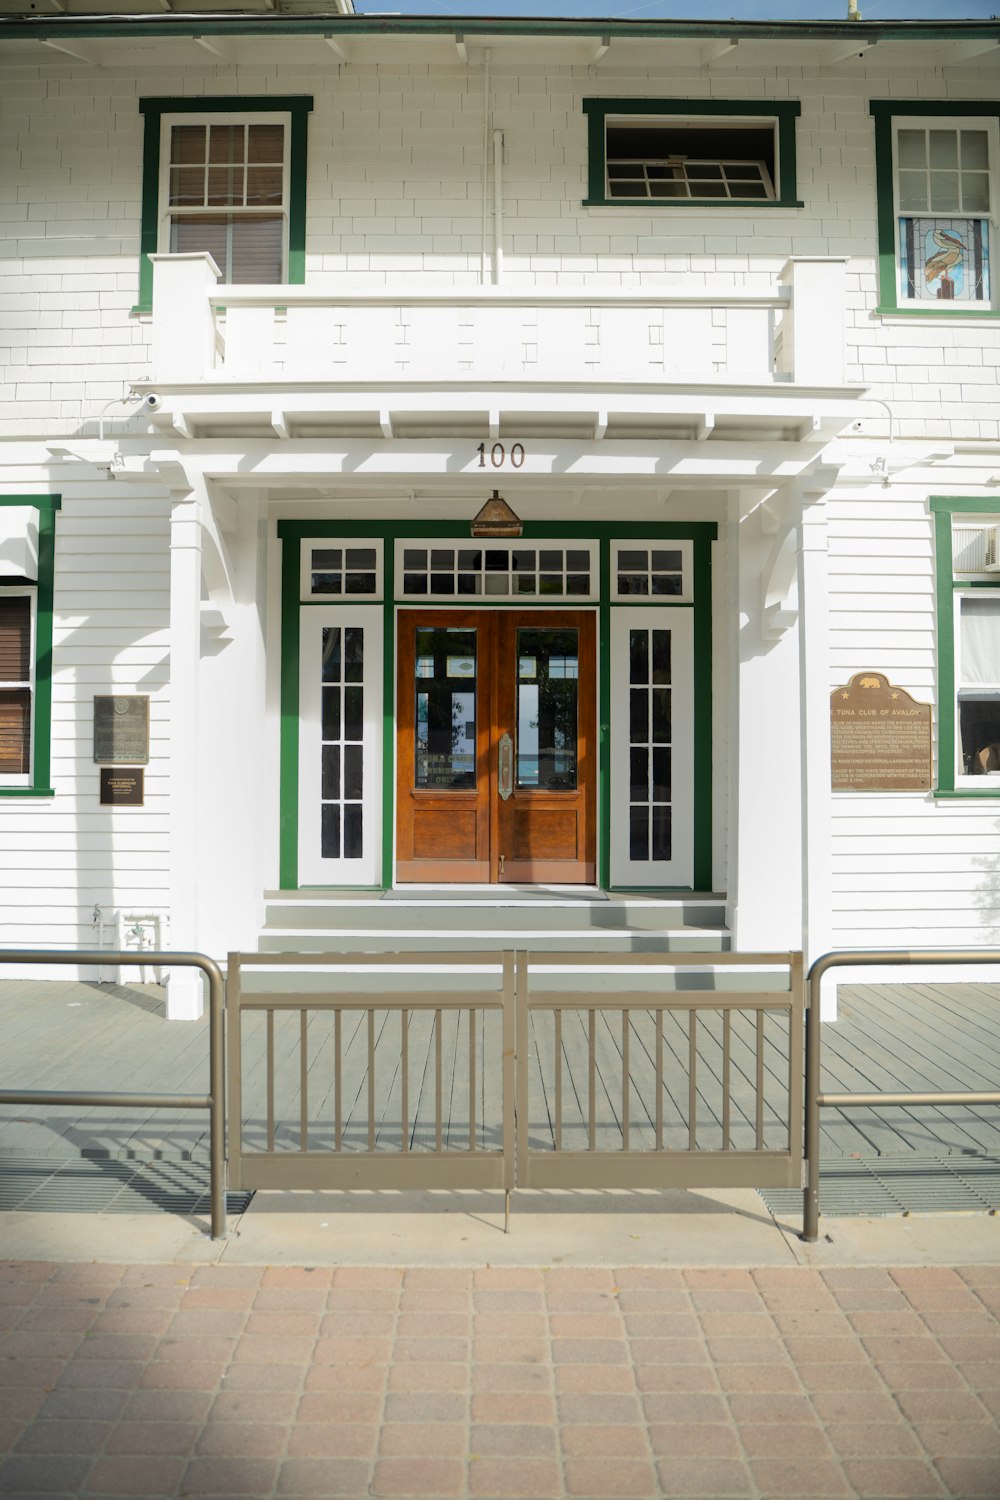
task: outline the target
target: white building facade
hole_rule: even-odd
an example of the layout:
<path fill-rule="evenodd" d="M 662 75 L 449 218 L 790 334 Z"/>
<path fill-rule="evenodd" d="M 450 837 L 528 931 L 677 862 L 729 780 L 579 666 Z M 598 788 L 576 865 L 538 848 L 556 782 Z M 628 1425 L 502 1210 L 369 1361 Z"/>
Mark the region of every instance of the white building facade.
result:
<path fill-rule="evenodd" d="M 74 16 L 70 9 L 0 22 L 5 247 L 0 277 L 0 946 L 92 946 L 96 909 L 158 926 L 170 946 L 210 953 L 257 946 L 268 892 L 375 893 L 392 889 L 538 886 L 725 898 L 728 939 L 739 950 L 997 943 L 1000 906 L 1000 136 L 1000 25 L 468 22 L 265 12 Z M 831 785 L 831 693 L 861 676 L 932 708 L 927 784 L 892 791 Z M 495 490 L 515 517 L 491 533 L 472 524 Z M 127 800 L 102 802 L 102 779 Z"/>

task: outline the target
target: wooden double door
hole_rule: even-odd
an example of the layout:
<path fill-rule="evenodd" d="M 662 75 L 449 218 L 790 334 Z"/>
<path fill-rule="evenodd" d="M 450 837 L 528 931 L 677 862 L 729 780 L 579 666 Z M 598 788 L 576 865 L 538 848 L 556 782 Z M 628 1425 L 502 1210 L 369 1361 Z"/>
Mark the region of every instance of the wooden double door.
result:
<path fill-rule="evenodd" d="M 594 883 L 596 876 L 596 633 L 594 612 L 555 609 L 403 610 L 398 616 L 397 753 L 397 881 L 437 883 Z"/>

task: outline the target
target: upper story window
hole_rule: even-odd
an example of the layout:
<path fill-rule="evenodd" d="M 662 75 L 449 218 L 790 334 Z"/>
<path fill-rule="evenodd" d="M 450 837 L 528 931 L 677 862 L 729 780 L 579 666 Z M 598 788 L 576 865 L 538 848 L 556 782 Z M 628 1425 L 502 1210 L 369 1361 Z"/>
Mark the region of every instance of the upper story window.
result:
<path fill-rule="evenodd" d="M 646 100 L 642 99 L 587 99 L 582 102 L 589 124 L 589 205 L 695 206 L 775 205 L 796 206 L 795 121 L 801 106 L 796 102 Z"/>
<path fill-rule="evenodd" d="M 309 96 L 230 96 L 205 98 L 155 98 L 139 100 L 145 124 L 139 299 L 135 311 L 150 311 L 152 303 L 152 253 L 207 251 L 218 265 L 223 283 L 302 284 L 305 270 L 307 120 L 313 104 Z"/>
<path fill-rule="evenodd" d="M 219 115 L 200 122 L 188 116 L 165 120 L 161 198 L 164 205 L 160 250 L 173 252 L 208 251 L 217 263 L 224 283 L 282 283 L 285 279 L 288 221 L 288 117 L 263 116 L 254 120 Z"/>
<path fill-rule="evenodd" d="M 997 310 L 994 228 L 997 216 L 1000 111 L 996 105 L 893 103 L 871 102 L 875 118 L 881 299 L 882 311 L 986 313 Z"/>

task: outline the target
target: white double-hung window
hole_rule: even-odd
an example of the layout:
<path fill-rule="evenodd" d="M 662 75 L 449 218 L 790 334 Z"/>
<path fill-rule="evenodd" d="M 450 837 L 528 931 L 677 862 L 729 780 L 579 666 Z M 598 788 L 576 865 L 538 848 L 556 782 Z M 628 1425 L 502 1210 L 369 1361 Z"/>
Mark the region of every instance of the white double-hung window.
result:
<path fill-rule="evenodd" d="M 873 101 L 870 108 L 875 116 L 881 311 L 992 313 L 1000 307 L 997 292 L 997 218 L 1000 201 L 1000 114 L 995 105 L 969 104 L 935 106 Z"/>
<path fill-rule="evenodd" d="M 160 251 L 175 253 L 208 251 L 217 263 L 223 283 L 280 283 L 286 280 L 289 208 L 289 121 L 284 115 L 241 116 L 216 114 L 202 119 L 187 114 L 177 117 L 164 116 L 162 138 Z"/>

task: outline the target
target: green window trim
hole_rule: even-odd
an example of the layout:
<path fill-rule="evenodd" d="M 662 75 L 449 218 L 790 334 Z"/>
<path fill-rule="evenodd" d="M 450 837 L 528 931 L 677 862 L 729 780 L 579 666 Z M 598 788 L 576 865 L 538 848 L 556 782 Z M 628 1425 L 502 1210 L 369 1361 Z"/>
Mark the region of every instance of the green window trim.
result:
<path fill-rule="evenodd" d="M 164 115 L 183 114 L 204 115 L 230 113 L 282 113 L 290 116 L 287 284 L 301 285 L 305 280 L 306 203 L 308 116 L 313 108 L 313 96 L 235 95 L 203 97 L 160 97 L 140 98 L 138 107 L 144 122 L 138 303 L 132 309 L 133 315 L 148 314 L 152 309 L 153 266 L 149 257 L 157 252 L 160 214 L 160 168 L 162 119 Z"/>
<path fill-rule="evenodd" d="M 588 538 L 599 542 L 600 603 L 581 607 L 597 610 L 600 669 L 598 688 L 598 819 L 601 854 L 598 873 L 601 889 L 610 889 L 610 619 L 611 547 L 611 539 L 650 538 L 693 542 L 693 599 L 676 607 L 694 609 L 694 844 L 693 891 L 712 890 L 713 815 L 712 790 L 712 545 L 719 531 L 715 521 L 682 523 L 582 523 L 524 522 L 525 540 Z M 404 538 L 455 537 L 456 521 L 390 523 L 381 527 L 363 522 L 279 520 L 276 527 L 282 547 L 281 652 L 279 782 L 279 885 L 282 890 L 298 890 L 299 746 L 299 659 L 301 610 L 313 607 L 300 599 L 300 548 L 304 539 L 382 535 L 384 540 L 383 818 L 382 890 L 392 887 L 395 800 L 394 759 L 385 749 L 394 743 L 395 659 L 395 611 L 398 604 L 414 607 L 419 601 L 395 598 L 394 541 Z"/>
<path fill-rule="evenodd" d="M 999 101 L 881 100 L 871 99 L 869 107 L 874 123 L 877 219 L 877 251 L 879 303 L 874 312 L 885 317 L 970 319 L 994 321 L 1000 318 L 1000 308 L 954 308 L 943 302 L 938 308 L 930 301 L 920 306 L 898 306 L 895 219 L 894 167 L 892 137 L 894 121 L 900 117 L 929 118 L 992 116 L 1000 119 Z"/>
<path fill-rule="evenodd" d="M 957 590 L 965 591 L 971 587 L 1000 588 L 1000 584 L 970 583 L 956 580 L 954 574 L 953 541 L 953 522 L 956 515 L 1000 516 L 1000 500 L 954 497 L 931 497 L 929 502 L 935 530 L 935 603 L 937 622 L 938 710 L 938 781 L 931 795 L 942 798 L 1000 799 L 1000 786 L 995 790 L 956 786 L 955 702 L 956 698 L 955 661 L 954 597 Z"/>
<path fill-rule="evenodd" d="M 21 797 L 51 797 L 56 794 L 51 785 L 51 724 L 55 533 L 56 512 L 61 508 L 61 495 L 12 495 L 0 497 L 1 507 L 34 507 L 38 512 L 38 576 L 36 589 L 35 659 L 31 785 L 0 787 L 0 798 Z"/>
<path fill-rule="evenodd" d="M 649 99 L 639 97 L 622 98 L 586 98 L 581 102 L 588 121 L 588 195 L 582 202 L 587 207 L 691 209 L 746 209 L 799 208 L 805 206 L 797 196 L 795 124 L 802 110 L 799 101 Z M 775 199 L 668 199 L 608 198 L 606 191 L 606 128 L 608 116 L 636 115 L 684 120 L 696 117 L 766 118 L 776 121 Z"/>

